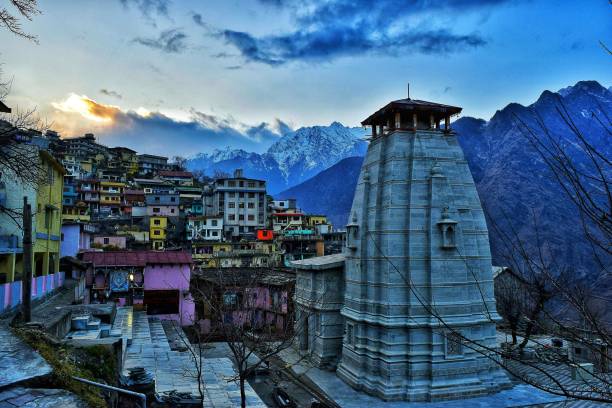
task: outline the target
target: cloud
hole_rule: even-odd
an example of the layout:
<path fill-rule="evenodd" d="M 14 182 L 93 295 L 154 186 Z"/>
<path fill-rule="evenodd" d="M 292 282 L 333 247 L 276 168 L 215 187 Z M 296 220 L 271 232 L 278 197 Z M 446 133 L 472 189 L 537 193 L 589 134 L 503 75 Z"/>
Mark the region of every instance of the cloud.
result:
<path fill-rule="evenodd" d="M 77 114 L 84 118 L 95 122 L 108 123 L 112 123 L 121 112 L 119 108 L 115 106 L 98 103 L 84 95 L 79 95 L 72 93 L 63 101 L 57 102 L 53 102 L 52 106 L 61 112 Z"/>
<path fill-rule="evenodd" d="M 169 17 L 169 8 L 170 0 L 120 0 L 122 5 L 127 8 L 133 6 L 137 8 L 142 14 L 142 15 L 148 19 L 152 19 L 154 14 L 161 15 L 159 16 Z"/>
<path fill-rule="evenodd" d="M 258 0 L 263 4 L 288 9 L 294 21 L 295 30 L 284 33 L 261 36 L 255 36 L 245 31 L 221 29 L 214 34 L 236 48 L 247 62 L 256 62 L 274 66 L 282 65 L 294 61 L 321 62 L 344 56 L 369 54 L 396 55 L 410 53 L 433 54 L 447 54 L 484 46 L 487 42 L 478 32 L 456 33 L 445 24 L 438 24 L 441 12 L 452 11 L 454 19 L 473 11 L 480 11 L 509 2 L 508 0 L 416 0 L 408 3 L 400 0 L 331 0 L 323 2 L 312 0 Z"/>
<path fill-rule="evenodd" d="M 99 92 L 104 95 L 110 96 L 113 97 L 120 99 L 122 99 L 122 95 L 119 93 L 115 91 L 102 88 Z"/>
<path fill-rule="evenodd" d="M 207 23 L 204 22 L 201 14 L 197 13 L 192 14 L 192 18 L 195 24 L 202 27 L 208 27 Z"/>
<path fill-rule="evenodd" d="M 161 32 L 158 38 L 143 38 L 141 37 L 133 39 L 133 42 L 168 53 L 179 53 L 185 50 L 187 47 L 185 40 L 187 39 L 187 35 L 183 33 L 180 29 L 169 29 Z"/>
<path fill-rule="evenodd" d="M 123 110 L 116 106 L 102 104 L 82 95 L 71 93 L 65 100 L 51 104 L 56 110 L 52 116 L 54 129 L 58 131 L 64 136 L 70 137 L 89 132 L 95 133 L 100 142 L 109 146 L 125 146 L 141 152 L 168 156 L 177 155 L 189 156 L 201 152 L 208 152 L 230 146 L 256 152 L 264 152 L 275 140 L 292 130 L 287 124 L 277 119 L 270 123 L 264 122 L 254 125 L 246 124 L 231 117 L 223 117 L 209 114 L 193 109 L 181 120 L 158 111 L 151 111 L 141 107 L 136 110 Z"/>

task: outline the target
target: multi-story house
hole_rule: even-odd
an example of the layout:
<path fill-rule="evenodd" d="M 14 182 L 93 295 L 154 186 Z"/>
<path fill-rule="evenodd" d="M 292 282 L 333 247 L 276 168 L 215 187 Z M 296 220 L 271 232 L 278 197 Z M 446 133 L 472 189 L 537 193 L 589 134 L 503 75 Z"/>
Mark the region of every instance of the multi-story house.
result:
<path fill-rule="evenodd" d="M 161 170 L 157 172 L 161 179 L 169 182 L 175 185 L 186 186 L 193 186 L 193 173 L 185 171 L 169 170 Z"/>
<path fill-rule="evenodd" d="M 131 177 L 138 173 L 139 167 L 139 162 L 138 157 L 135 151 L 130 149 L 126 147 L 114 147 L 109 149 L 112 156 L 110 163 L 113 163 L 113 167 L 122 169 L 128 177 Z"/>
<path fill-rule="evenodd" d="M 46 177 L 38 183 L 36 206 L 32 208 L 36 210 L 36 231 L 34 245 L 34 276 L 42 276 L 59 272 L 62 204 L 63 184 L 63 178 L 65 171 L 62 165 L 45 150 L 39 150 L 40 166 L 46 171 Z"/>
<path fill-rule="evenodd" d="M 186 233 L 186 239 L 189 241 L 221 241 L 223 237 L 223 217 L 217 216 L 193 216 L 187 218 Z"/>
<path fill-rule="evenodd" d="M 12 147 L 8 154 L 14 156 L 16 160 L 31 160 L 34 171 L 31 179 L 26 175 L 16 174 L 9 168 L 3 168 L 0 174 L 0 204 L 7 208 L 12 208 L 18 215 L 23 212 L 23 201 L 25 196 L 32 211 L 32 223 L 31 227 L 33 241 L 31 261 L 33 276 L 32 294 L 34 298 L 42 296 L 61 284 L 61 275 L 59 271 L 63 177 L 64 167 L 45 150 L 40 150 L 37 145 L 16 141 L 11 143 Z M 0 211 L 0 283 L 6 283 L 0 289 L 1 293 L 0 311 L 17 306 L 21 301 L 24 260 L 23 239 L 23 219 L 14 215 L 12 211 Z"/>
<path fill-rule="evenodd" d="M 289 211 L 285 212 L 278 212 L 271 214 L 272 226 L 273 231 L 278 232 L 285 232 L 283 231 L 302 229 L 305 224 L 305 214 L 295 211 Z"/>
<path fill-rule="evenodd" d="M 291 199 L 277 200 L 272 200 L 271 203 L 271 207 L 273 211 L 278 212 L 282 212 L 290 210 L 297 210 L 297 204 L 296 199 L 289 198 Z"/>
<path fill-rule="evenodd" d="M 175 190 L 174 186 L 170 183 L 166 181 L 158 179 L 149 179 L 135 178 L 132 180 L 137 187 L 143 190 L 145 194 L 160 194 L 164 193 L 167 194 Z"/>
<path fill-rule="evenodd" d="M 154 216 L 179 217 L 179 194 L 146 194 L 145 198 L 147 209 L 147 216 Z"/>
<path fill-rule="evenodd" d="M 125 187 L 125 183 L 118 181 L 101 180 L 100 183 L 100 214 L 108 216 L 117 216 L 121 215 L 122 197 L 123 191 Z"/>
<path fill-rule="evenodd" d="M 66 152 L 69 155 L 81 158 L 93 157 L 97 155 L 97 154 L 108 155 L 108 151 L 107 147 L 97 143 L 95 137 L 92 133 L 88 133 L 81 137 L 63 139 Z"/>
<path fill-rule="evenodd" d="M 266 182 L 262 180 L 251 179 L 244 177 L 241 170 L 236 170 L 233 178 L 224 178 L 215 180 L 211 190 L 211 207 L 206 209 L 212 212 L 205 215 L 218 215 L 223 217 L 224 231 L 226 236 L 236 237 L 247 234 L 254 235 L 256 230 L 265 228 L 267 216 Z"/>
<path fill-rule="evenodd" d="M 169 170 L 172 168 L 168 163 L 168 158 L 166 157 L 147 154 L 142 154 L 137 156 L 138 164 L 138 174 L 145 175 L 150 174 L 148 175 L 159 173 L 157 172 L 165 170 Z"/>
<path fill-rule="evenodd" d="M 95 179 L 84 179 L 78 181 L 78 190 L 80 200 L 88 205 L 90 215 L 96 215 L 99 213 L 100 205 L 100 184 L 99 180 Z"/>
<path fill-rule="evenodd" d="M 160 250 L 165 247 L 165 243 L 167 236 L 168 222 L 168 218 L 164 216 L 151 216 L 149 219 L 149 237 L 153 250 Z"/>
<path fill-rule="evenodd" d="M 62 222 L 60 250 L 61 257 L 69 256 L 70 257 L 76 257 L 80 252 L 88 250 L 91 248 L 91 242 L 92 234 L 97 233 L 97 228 L 92 224 L 72 221 Z"/>

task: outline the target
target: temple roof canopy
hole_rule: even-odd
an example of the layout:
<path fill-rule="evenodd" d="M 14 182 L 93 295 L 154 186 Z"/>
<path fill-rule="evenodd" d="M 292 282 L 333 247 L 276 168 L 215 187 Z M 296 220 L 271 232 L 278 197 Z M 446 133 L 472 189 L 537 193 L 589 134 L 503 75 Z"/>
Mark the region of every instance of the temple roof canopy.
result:
<path fill-rule="evenodd" d="M 440 119 L 458 114 L 462 111 L 462 108 L 454 106 L 442 104 L 426 101 L 407 98 L 393 101 L 389 103 L 371 115 L 360 123 L 364 126 L 381 124 L 386 122 L 390 114 L 401 112 L 414 113 L 424 113 L 428 115 L 433 115 L 435 119 Z"/>

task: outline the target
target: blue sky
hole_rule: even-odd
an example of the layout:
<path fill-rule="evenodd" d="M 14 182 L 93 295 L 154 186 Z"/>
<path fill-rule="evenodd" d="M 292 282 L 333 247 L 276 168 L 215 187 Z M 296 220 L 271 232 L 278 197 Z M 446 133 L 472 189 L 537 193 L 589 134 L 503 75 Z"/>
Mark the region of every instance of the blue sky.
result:
<path fill-rule="evenodd" d="M 556 90 L 581 80 L 594 79 L 606 86 L 612 85 L 611 57 L 598 45 L 600 40 L 612 45 L 612 9 L 607 0 L 568 1 L 440 0 L 325 0 L 252 0 L 198 1 L 138 0 L 72 1 L 55 0 L 40 3 L 42 14 L 23 24 L 26 31 L 39 37 L 38 45 L 0 30 L 0 57 L 5 77 L 14 77 L 10 106 L 36 106 L 66 138 L 91 130 L 109 145 L 121 144 L 152 153 L 189 155 L 225 146 L 262 152 L 289 127 L 324 124 L 337 120 L 352 127 L 389 100 L 406 97 L 406 83 L 410 81 L 412 97 L 462 106 L 464 115 L 486 118 L 510 102 L 532 103 L 544 89 Z"/>

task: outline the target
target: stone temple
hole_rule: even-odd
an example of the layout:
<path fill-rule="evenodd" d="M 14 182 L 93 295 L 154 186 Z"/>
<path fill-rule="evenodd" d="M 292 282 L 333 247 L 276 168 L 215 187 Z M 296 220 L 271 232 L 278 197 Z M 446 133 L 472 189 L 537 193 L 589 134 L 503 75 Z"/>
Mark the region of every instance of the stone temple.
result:
<path fill-rule="evenodd" d="M 299 347 L 317 366 L 337 371 L 336 375 L 355 389 L 388 400 L 429 401 L 467 397 L 495 392 L 510 385 L 502 369 L 490 358 L 472 349 L 496 348 L 495 322 L 499 319 L 495 307 L 490 248 L 485 218 L 471 173 L 455 135 L 450 128 L 450 118 L 460 112 L 461 108 L 407 98 L 391 102 L 363 121 L 362 125 L 372 127 L 372 136 L 357 184 L 347 228 L 346 246 L 343 253 L 293 262 L 297 272 L 296 291 L 296 329 L 299 334 Z"/>

